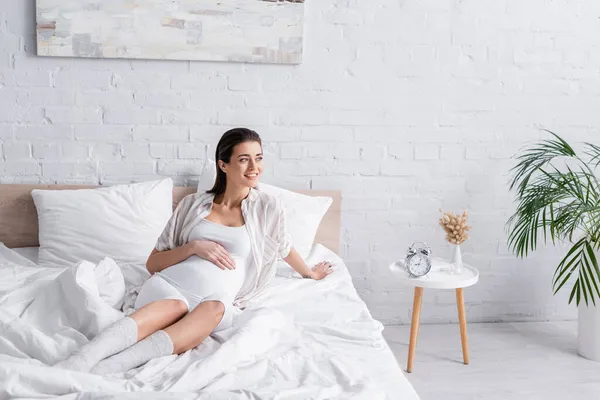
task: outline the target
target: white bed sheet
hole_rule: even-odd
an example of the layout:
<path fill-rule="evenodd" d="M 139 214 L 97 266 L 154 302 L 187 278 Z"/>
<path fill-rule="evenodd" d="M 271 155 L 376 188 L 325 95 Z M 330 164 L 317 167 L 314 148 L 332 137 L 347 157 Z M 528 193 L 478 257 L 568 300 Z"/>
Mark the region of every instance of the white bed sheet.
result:
<path fill-rule="evenodd" d="M 48 366 L 65 357 L 73 349 L 124 314 L 107 305 L 98 295 L 103 289 L 93 273 L 95 265 L 86 262 L 65 270 L 39 268 L 31 261 L 0 245 L 0 398 L 61 396 L 78 399 L 78 393 L 85 392 L 88 398 L 122 398 L 125 392 L 162 392 L 143 394 L 149 398 L 251 399 L 419 399 L 417 394 L 402 372 L 381 333 L 383 326 L 372 318 L 366 306 L 356 293 L 347 269 L 339 257 L 321 245 L 316 245 L 307 261 L 332 260 L 335 272 L 320 282 L 277 276 L 270 287 L 258 298 L 252 301 L 240 316 L 232 329 L 206 339 L 200 346 L 179 356 L 162 357 L 126 373 L 102 377 L 87 373 L 69 372 Z M 129 305 L 135 295 L 135 287 L 129 287 Z"/>
<path fill-rule="evenodd" d="M 21 256 L 37 264 L 37 262 L 39 258 L 39 247 L 22 247 L 20 248 L 13 248 L 12 250 L 19 254 Z"/>

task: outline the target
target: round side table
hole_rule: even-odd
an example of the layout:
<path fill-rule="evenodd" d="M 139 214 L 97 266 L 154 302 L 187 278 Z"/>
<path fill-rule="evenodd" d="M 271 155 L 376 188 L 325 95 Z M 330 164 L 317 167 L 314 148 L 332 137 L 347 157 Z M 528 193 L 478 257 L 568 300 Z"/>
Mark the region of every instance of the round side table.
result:
<path fill-rule="evenodd" d="M 451 267 L 450 263 L 438 258 L 432 258 L 432 268 L 427 275 L 420 277 L 413 277 L 409 274 L 404 265 L 404 261 L 399 261 L 390 265 L 390 269 L 396 276 L 400 278 L 400 282 L 405 285 L 414 287 L 414 296 L 407 368 L 408 373 L 412 372 L 414 357 L 418 334 L 422 299 L 424 288 L 435 289 L 455 289 L 459 320 L 464 364 L 469 364 L 469 358 L 463 289 L 473 285 L 479 281 L 479 273 L 477 269 L 473 267 L 463 263 L 462 271 L 458 274 L 454 274 L 450 273 Z"/>

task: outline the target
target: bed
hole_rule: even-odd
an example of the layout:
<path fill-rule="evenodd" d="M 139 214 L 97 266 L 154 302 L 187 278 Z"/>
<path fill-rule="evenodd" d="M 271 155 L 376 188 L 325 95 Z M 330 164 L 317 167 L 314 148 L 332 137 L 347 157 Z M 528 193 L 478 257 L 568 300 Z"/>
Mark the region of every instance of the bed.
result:
<path fill-rule="evenodd" d="M 127 391 L 132 398 L 140 391 L 148 398 L 249 399 L 418 399 L 416 392 L 405 377 L 382 335 L 383 326 L 372 318 L 365 304 L 358 296 L 343 260 L 338 256 L 339 244 L 341 194 L 333 191 L 299 191 L 309 195 L 325 195 L 333 198 L 333 204 L 323 219 L 307 263 L 312 264 L 322 260 L 332 261 L 335 272 L 322 281 L 297 279 L 284 268 L 278 268 L 278 274 L 267 290 L 249 304 L 243 313 L 236 331 L 228 337 L 210 336 L 199 346 L 183 354 L 156 359 L 134 370 L 105 377 L 48 367 L 65 356 L 64 350 L 86 327 L 106 325 L 107 316 L 118 317 L 122 312 L 102 303 L 96 292 L 103 289 L 92 270 L 81 267 L 59 270 L 36 266 L 37 218 L 30 192 L 35 188 L 60 190 L 86 187 L 58 185 L 0 185 L 0 256 L 0 398 L 62 396 L 66 398 L 78 398 L 85 392 L 87 398 L 123 398 Z M 175 188 L 173 194 L 174 207 L 185 195 L 194 192 L 194 188 Z"/>

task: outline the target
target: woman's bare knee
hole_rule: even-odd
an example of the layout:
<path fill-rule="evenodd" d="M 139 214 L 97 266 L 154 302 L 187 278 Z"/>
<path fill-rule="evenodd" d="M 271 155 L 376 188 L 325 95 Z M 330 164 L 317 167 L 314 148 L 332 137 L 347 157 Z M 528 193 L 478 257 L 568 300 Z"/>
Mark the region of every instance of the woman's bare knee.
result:
<path fill-rule="evenodd" d="M 174 324 L 186 315 L 188 311 L 188 306 L 184 301 L 176 299 L 164 299 L 146 305 L 135 312 L 131 316 L 136 322 L 138 326 L 138 340 L 141 340 L 153 333 L 159 330 L 164 329 Z"/>
<path fill-rule="evenodd" d="M 221 320 L 224 314 L 225 310 L 224 304 L 220 301 L 208 301 L 207 304 L 208 302 L 209 311 L 214 318 L 217 323 L 218 324 Z"/>
<path fill-rule="evenodd" d="M 180 315 L 182 316 L 186 314 L 189 310 L 188 311 L 188 306 L 184 301 L 176 299 L 169 299 L 165 301 L 170 302 L 169 306 L 173 311 L 176 315 Z"/>
<path fill-rule="evenodd" d="M 225 310 L 224 304 L 220 301 L 205 301 L 200 304 L 193 310 L 178 322 L 167 328 L 165 330 L 173 340 L 174 346 L 174 354 L 180 354 L 199 345 L 215 328 L 220 322 L 223 317 Z"/>
<path fill-rule="evenodd" d="M 169 326 L 177 322 L 182 318 L 188 313 L 188 305 L 184 301 L 176 299 L 168 299 L 163 301 L 167 302 L 167 310 L 164 315 L 164 323 L 157 329 L 164 329 Z"/>

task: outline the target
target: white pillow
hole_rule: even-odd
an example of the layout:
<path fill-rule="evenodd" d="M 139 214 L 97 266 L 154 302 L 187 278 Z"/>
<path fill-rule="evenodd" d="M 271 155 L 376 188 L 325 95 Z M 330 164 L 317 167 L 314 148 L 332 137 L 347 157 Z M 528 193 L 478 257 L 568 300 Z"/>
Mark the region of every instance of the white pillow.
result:
<path fill-rule="evenodd" d="M 259 181 L 257 189 L 278 198 L 283 206 L 286 219 L 287 229 L 291 237 L 292 245 L 305 260 L 308 257 L 312 248 L 318 228 L 322 219 L 332 203 L 332 198 L 328 197 L 309 196 L 274 186 Z"/>
<path fill-rule="evenodd" d="M 197 191 L 198 193 L 202 193 L 207 191 L 211 189 L 214 185 L 216 177 L 216 168 L 215 161 L 211 159 L 208 159 L 203 167 L 202 174 L 198 176 L 198 180 Z"/>
<path fill-rule="evenodd" d="M 33 190 L 32 194 L 38 215 L 40 248 L 38 265 L 46 267 L 68 267 L 83 260 L 97 264 L 106 257 L 112 258 L 121 268 L 125 264 L 144 264 L 155 245 L 158 237 L 162 232 L 172 213 L 172 199 L 173 181 L 168 178 L 161 180 L 93 189 L 63 190 Z"/>

